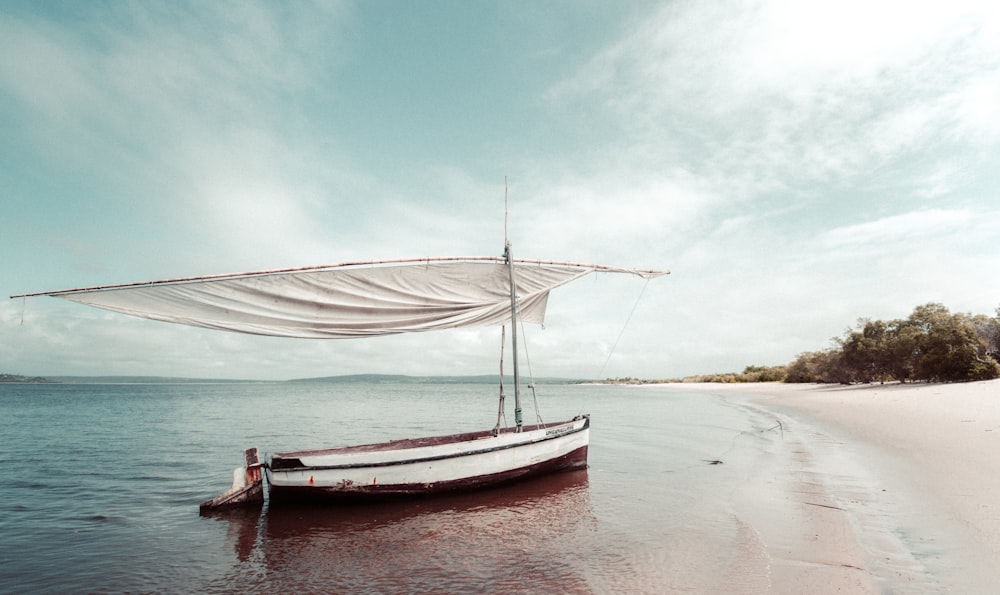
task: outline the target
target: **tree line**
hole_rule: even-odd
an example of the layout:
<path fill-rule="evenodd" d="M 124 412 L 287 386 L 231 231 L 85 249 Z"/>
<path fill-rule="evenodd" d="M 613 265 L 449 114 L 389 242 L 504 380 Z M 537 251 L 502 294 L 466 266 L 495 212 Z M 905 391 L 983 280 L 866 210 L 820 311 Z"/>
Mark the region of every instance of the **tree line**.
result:
<path fill-rule="evenodd" d="M 859 320 L 855 329 L 846 331 L 842 337 L 834 339 L 835 347 L 824 351 L 802 353 L 787 367 L 784 381 L 795 383 L 865 383 L 885 381 L 907 381 L 951 382 L 987 380 L 1000 377 L 1000 307 L 995 317 L 950 312 L 943 304 L 929 303 L 916 308 L 908 318 L 886 321 L 863 318 Z"/>

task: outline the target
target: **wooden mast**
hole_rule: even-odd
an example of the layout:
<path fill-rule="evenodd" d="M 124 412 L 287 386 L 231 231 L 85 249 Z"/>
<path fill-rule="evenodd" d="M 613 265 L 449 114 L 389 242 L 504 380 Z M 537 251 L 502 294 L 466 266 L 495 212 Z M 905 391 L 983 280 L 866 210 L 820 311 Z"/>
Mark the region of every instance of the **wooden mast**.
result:
<path fill-rule="evenodd" d="M 516 432 L 521 432 L 522 428 L 522 413 L 520 393 L 520 383 L 518 353 L 517 326 L 517 305 L 516 288 L 514 270 L 514 261 L 511 251 L 511 245 L 508 239 L 505 244 L 504 256 L 507 260 L 510 283 L 511 299 L 511 314 L 513 369 L 514 381 L 515 407 L 515 416 Z"/>
<path fill-rule="evenodd" d="M 522 430 L 522 412 L 520 394 L 520 383 L 518 353 L 517 326 L 517 306 L 516 287 L 514 271 L 514 261 L 511 250 L 511 245 L 508 234 L 508 225 L 509 213 L 507 179 L 505 175 L 505 203 L 504 236 L 505 243 L 503 256 L 506 260 L 508 267 L 511 298 L 512 355 L 513 359 L 514 390 L 515 396 L 515 432 L 519 434 Z"/>

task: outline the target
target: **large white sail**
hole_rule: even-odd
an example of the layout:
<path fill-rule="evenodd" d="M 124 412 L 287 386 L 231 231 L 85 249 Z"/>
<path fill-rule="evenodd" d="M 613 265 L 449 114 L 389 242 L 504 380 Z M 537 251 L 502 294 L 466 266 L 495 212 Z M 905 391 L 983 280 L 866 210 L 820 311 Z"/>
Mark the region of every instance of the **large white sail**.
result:
<path fill-rule="evenodd" d="M 213 329 L 261 335 L 307 338 L 352 338 L 463 327 L 499 325 L 510 319 L 509 272 L 503 258 L 481 258 L 477 259 L 431 259 L 383 264 L 373 263 L 173 280 L 40 293 L 134 316 Z M 563 263 L 517 260 L 516 278 L 519 318 L 528 322 L 543 323 L 549 290 L 595 271 L 625 272 L 650 277 L 666 273 Z"/>

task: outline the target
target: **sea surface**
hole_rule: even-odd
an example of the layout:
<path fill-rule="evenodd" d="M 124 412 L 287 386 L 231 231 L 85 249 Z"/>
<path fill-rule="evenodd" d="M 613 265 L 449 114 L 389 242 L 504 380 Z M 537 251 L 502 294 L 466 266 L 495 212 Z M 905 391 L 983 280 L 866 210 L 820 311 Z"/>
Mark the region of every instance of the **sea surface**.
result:
<path fill-rule="evenodd" d="M 262 452 L 331 446 L 490 428 L 497 422 L 497 387 L 481 384 L 392 384 L 250 383 L 240 384 L 0 384 L 0 462 L 5 473 L 0 508 L 0 592 L 105 592 L 550 593 L 642 593 L 742 591 L 767 577 L 733 574 L 734 562 L 745 556 L 744 529 L 734 518 L 730 496 L 781 438 L 773 418 L 737 398 L 694 392 L 601 385 L 539 385 L 537 391 L 543 419 L 552 422 L 589 412 L 592 420 L 589 468 L 489 491 L 377 505 L 274 507 L 202 517 L 198 504 L 228 489 L 245 447 L 258 446 Z M 525 423 L 532 423 L 531 392 L 526 390 Z"/>

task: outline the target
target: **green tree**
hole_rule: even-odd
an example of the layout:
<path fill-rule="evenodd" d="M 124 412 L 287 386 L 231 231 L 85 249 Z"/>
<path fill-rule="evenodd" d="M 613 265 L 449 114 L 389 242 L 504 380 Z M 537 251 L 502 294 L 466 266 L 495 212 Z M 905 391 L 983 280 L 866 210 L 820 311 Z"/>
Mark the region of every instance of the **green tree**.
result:
<path fill-rule="evenodd" d="M 831 350 L 816 352 L 807 352 L 799 355 L 787 368 L 785 382 L 792 383 L 832 383 L 847 384 L 851 382 L 851 375 L 844 364 L 841 350 Z"/>
<path fill-rule="evenodd" d="M 997 311 L 998 316 L 994 318 L 984 315 L 979 315 L 972 317 L 970 321 L 975 331 L 980 343 L 980 356 L 983 358 L 991 358 L 995 361 L 1000 361 L 1000 307 Z"/>
<path fill-rule="evenodd" d="M 906 320 L 895 320 L 889 322 L 884 354 L 886 372 L 889 377 L 904 383 L 908 380 L 914 378 L 916 363 L 920 353 L 920 343 L 921 333 L 917 327 Z"/>
<path fill-rule="evenodd" d="M 815 352 L 807 352 L 798 355 L 796 359 L 788 365 L 785 382 L 792 383 L 809 383 L 818 382 L 818 375 L 816 371 L 816 362 L 819 355 Z"/>
<path fill-rule="evenodd" d="M 942 304 L 928 304 L 917 308 L 909 319 L 922 332 L 918 342 L 919 354 L 916 365 L 916 376 L 922 380 L 951 382 L 990 379 L 1000 377 L 1000 365 L 986 355 L 987 347 L 981 339 L 970 315 L 950 313 Z"/>
<path fill-rule="evenodd" d="M 858 323 L 859 331 L 849 331 L 844 339 L 836 340 L 841 346 L 845 371 L 851 378 L 852 382 L 871 382 L 877 379 L 883 381 L 891 377 L 889 351 L 889 344 L 892 338 L 890 329 L 888 324 L 880 320 L 860 319 Z"/>

